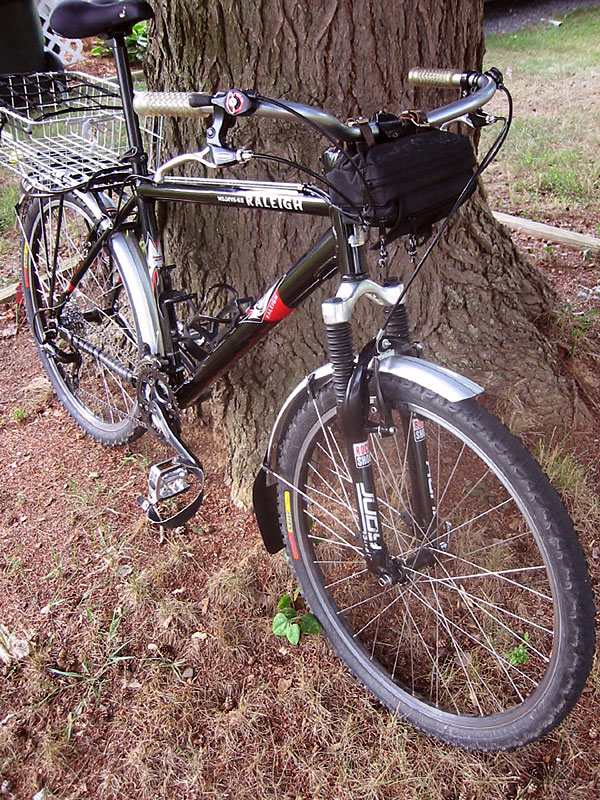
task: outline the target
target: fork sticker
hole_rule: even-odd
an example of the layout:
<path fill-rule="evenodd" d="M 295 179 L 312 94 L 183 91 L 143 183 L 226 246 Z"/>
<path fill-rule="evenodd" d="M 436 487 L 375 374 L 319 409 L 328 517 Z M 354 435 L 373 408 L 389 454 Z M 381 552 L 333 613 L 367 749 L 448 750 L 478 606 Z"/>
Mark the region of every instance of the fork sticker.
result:
<path fill-rule="evenodd" d="M 415 442 L 419 442 L 425 440 L 426 436 L 425 425 L 422 419 L 414 418 L 413 421 L 413 430 L 414 438 Z"/>
<path fill-rule="evenodd" d="M 366 544 L 371 551 L 381 550 L 379 527 L 375 503 L 375 497 L 373 493 L 367 491 L 363 483 L 356 483 L 356 490 L 362 524 L 363 537 L 366 537 Z"/>
<path fill-rule="evenodd" d="M 368 440 L 362 442 L 353 444 L 353 448 L 356 467 L 361 468 L 369 466 L 371 463 L 371 458 L 369 442 Z"/>

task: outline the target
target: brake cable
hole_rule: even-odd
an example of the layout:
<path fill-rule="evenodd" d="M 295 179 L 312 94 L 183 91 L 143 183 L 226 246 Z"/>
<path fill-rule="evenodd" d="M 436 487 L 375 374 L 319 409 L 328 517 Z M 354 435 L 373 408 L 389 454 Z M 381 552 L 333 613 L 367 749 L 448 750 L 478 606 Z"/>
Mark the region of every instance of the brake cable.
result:
<path fill-rule="evenodd" d="M 503 83 L 498 83 L 498 89 L 506 95 L 508 109 L 506 117 L 497 117 L 498 121 L 503 120 L 504 124 L 502 129 L 455 202 L 449 213 L 434 236 L 412 274 L 404 286 L 399 296 L 388 312 L 385 320 L 376 338 L 377 347 L 378 351 L 386 329 L 394 313 L 403 301 L 408 291 L 434 248 L 447 228 L 452 218 L 480 176 L 493 160 L 506 140 L 512 121 L 513 103 L 510 93 Z"/>

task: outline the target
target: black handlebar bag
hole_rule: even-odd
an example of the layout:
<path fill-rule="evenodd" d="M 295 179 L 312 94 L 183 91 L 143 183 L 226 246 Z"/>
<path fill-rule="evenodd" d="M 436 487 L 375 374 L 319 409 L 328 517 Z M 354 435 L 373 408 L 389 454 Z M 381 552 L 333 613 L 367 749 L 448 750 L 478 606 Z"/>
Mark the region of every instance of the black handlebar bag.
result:
<path fill-rule="evenodd" d="M 340 154 L 334 166 L 327 174 L 327 179 L 335 187 L 329 190 L 332 203 L 348 214 L 349 219 L 356 221 L 358 209 L 368 225 L 390 228 L 387 242 L 403 234 L 422 234 L 428 232 L 432 224 L 446 217 L 471 180 L 477 164 L 470 141 L 467 136 L 430 128 L 416 128 L 414 132 L 395 140 L 368 147 L 358 146 L 355 153 L 347 156 Z M 471 186 L 461 199 L 461 204 L 470 197 L 476 186 L 476 181 L 472 181 Z"/>

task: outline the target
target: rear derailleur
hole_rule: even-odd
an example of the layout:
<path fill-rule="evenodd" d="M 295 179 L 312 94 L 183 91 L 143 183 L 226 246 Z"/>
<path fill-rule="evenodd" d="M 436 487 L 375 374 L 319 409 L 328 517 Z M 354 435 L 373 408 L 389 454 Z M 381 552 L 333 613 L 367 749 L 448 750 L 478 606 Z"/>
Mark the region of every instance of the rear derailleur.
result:
<path fill-rule="evenodd" d="M 174 528 L 182 525 L 195 514 L 202 502 L 204 487 L 204 476 L 202 465 L 181 437 L 181 417 L 179 408 L 168 377 L 161 369 L 158 360 L 152 357 L 145 357 L 139 363 L 136 372 L 137 404 L 141 421 L 157 438 L 175 450 L 176 456 L 151 466 L 148 478 L 148 498 L 139 497 L 138 501 L 152 523 L 168 528 Z M 192 481 L 195 485 L 196 497 L 183 508 L 165 516 L 160 513 L 159 508 L 173 503 L 174 498 L 192 489 Z"/>

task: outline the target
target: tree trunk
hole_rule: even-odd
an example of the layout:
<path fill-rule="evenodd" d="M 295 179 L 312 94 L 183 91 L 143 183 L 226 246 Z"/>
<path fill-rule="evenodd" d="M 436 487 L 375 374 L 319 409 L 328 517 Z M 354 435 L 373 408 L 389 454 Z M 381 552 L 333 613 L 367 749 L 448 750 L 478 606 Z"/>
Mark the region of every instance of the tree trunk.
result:
<path fill-rule="evenodd" d="M 208 5 L 193 0 L 174 0 L 156 5 L 156 19 L 147 66 L 151 87 L 163 90 L 257 88 L 261 94 L 320 105 L 341 118 L 367 116 L 381 108 L 432 107 L 457 96 L 415 90 L 406 84 L 407 70 L 416 65 L 476 69 L 481 66 L 483 51 L 483 0 L 415 0 L 354 3 L 350 0 L 302 3 L 291 0 L 216 0 Z M 506 232 L 495 223 L 481 193 L 459 213 L 410 293 L 409 307 L 417 336 L 425 341 L 427 355 L 485 384 L 493 396 L 507 390 L 516 401 L 536 410 L 569 413 L 569 389 L 558 373 L 556 354 L 539 327 L 554 303 L 553 294 L 538 272 L 520 258 Z M 176 206 L 165 231 L 172 261 L 178 265 L 185 283 L 200 293 L 221 280 L 232 284 L 242 293 L 257 297 L 308 248 L 327 223 L 268 211 L 233 211 L 195 206 Z M 307 372 L 327 359 L 319 303 L 333 291 L 329 284 L 218 383 L 211 406 L 213 419 L 221 424 L 231 456 L 229 476 L 234 496 L 243 503 L 262 458 L 275 412 L 291 388 Z M 242 120 L 234 132 L 236 145 L 290 158 L 315 169 L 324 144 L 306 127 L 256 119 Z M 168 122 L 172 150 L 200 149 L 205 125 L 199 121 Z M 239 168 L 234 176 L 303 180 L 278 168 Z M 406 252 L 398 247 L 391 274 L 411 274 Z"/>

